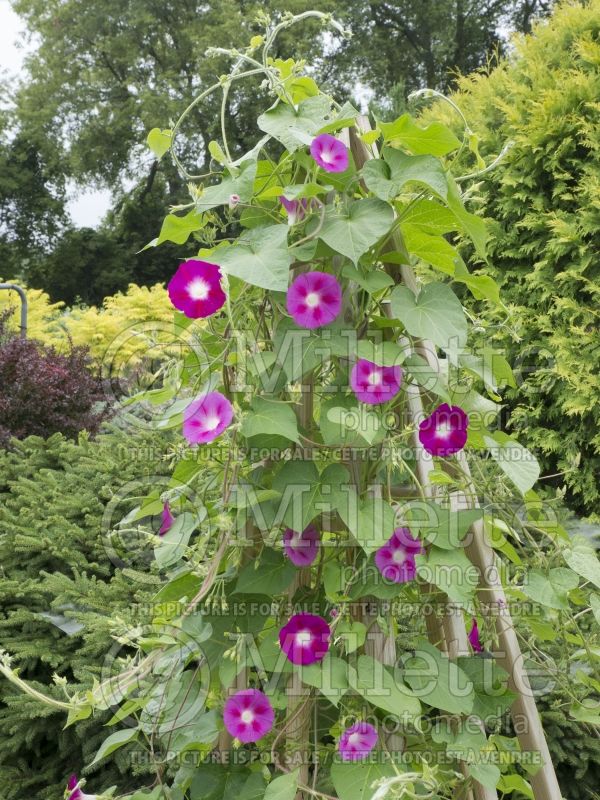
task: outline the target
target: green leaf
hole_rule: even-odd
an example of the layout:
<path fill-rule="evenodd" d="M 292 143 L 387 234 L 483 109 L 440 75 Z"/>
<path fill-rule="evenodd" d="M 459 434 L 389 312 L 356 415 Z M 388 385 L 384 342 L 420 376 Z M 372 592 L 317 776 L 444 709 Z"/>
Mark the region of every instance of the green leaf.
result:
<path fill-rule="evenodd" d="M 192 514 L 188 512 L 184 512 L 176 517 L 175 521 L 170 529 L 161 537 L 159 542 L 154 549 L 154 554 L 157 564 L 163 569 L 180 561 L 184 554 L 191 536 L 200 521 L 197 515 Z M 203 517 L 207 514 L 203 508 Z"/>
<path fill-rule="evenodd" d="M 384 544 L 391 536 L 396 526 L 396 513 L 394 508 L 386 501 L 381 498 L 368 498 L 361 501 L 352 487 L 346 486 L 334 492 L 333 502 L 344 523 L 367 554 L 373 552 Z"/>
<path fill-rule="evenodd" d="M 494 718 L 501 718 L 510 707 L 518 695 L 508 688 L 508 673 L 498 665 L 494 659 L 489 659 L 478 656 L 461 656 L 456 659 L 457 664 L 473 683 L 475 695 L 474 703 L 471 714 L 492 724 Z"/>
<path fill-rule="evenodd" d="M 485 299 L 497 305 L 501 305 L 500 294 L 500 288 L 494 279 L 490 276 L 478 273 L 474 274 L 470 273 L 462 261 L 459 261 L 456 266 L 456 270 L 454 276 L 455 281 L 463 283 L 467 286 L 474 298 L 478 300 Z"/>
<path fill-rule="evenodd" d="M 337 640 L 338 636 L 343 642 L 346 653 L 350 654 L 355 651 L 364 644 L 366 638 L 367 630 L 366 625 L 360 622 L 350 619 L 339 622 L 335 629 L 335 636 Z"/>
<path fill-rule="evenodd" d="M 144 249 L 156 246 L 166 241 L 171 241 L 177 244 L 184 244 L 192 233 L 203 228 L 205 224 L 204 216 L 195 209 L 183 216 L 178 216 L 174 214 L 169 214 L 164 220 L 158 237 L 147 245 Z"/>
<path fill-rule="evenodd" d="M 294 800 L 297 791 L 299 776 L 299 768 L 293 771 L 276 778 L 269 783 L 264 795 L 264 800 Z"/>
<path fill-rule="evenodd" d="M 319 131 L 319 133 L 333 133 L 343 128 L 354 125 L 356 118 L 360 113 L 351 103 L 345 102 L 344 104 L 333 121 L 322 127 Z"/>
<path fill-rule="evenodd" d="M 473 243 L 477 253 L 482 259 L 486 260 L 486 252 L 487 230 L 484 220 L 476 215 L 467 212 L 464 207 L 459 188 L 453 179 L 449 176 L 448 183 L 448 193 L 447 198 L 448 206 L 454 214 L 459 222 L 462 230 L 467 234 Z"/>
<path fill-rule="evenodd" d="M 596 587 L 600 588 L 600 562 L 596 551 L 592 544 L 582 536 L 574 536 L 571 542 L 571 546 L 564 551 L 564 557 L 565 561 L 574 572 L 584 579 L 593 583 Z M 596 601 L 596 608 L 600 606 L 595 596 L 593 596 Z M 591 607 L 594 608 L 594 602 Z M 600 611 L 598 615 L 600 618 Z"/>
<path fill-rule="evenodd" d="M 539 477 L 540 471 L 539 464 L 531 452 L 517 441 L 500 431 L 496 431 L 491 435 L 484 436 L 485 443 L 489 450 L 492 457 L 498 465 L 520 492 L 524 494 L 534 486 Z"/>
<path fill-rule="evenodd" d="M 367 162 L 362 169 L 363 178 L 367 187 L 379 198 L 387 201 L 395 199 L 407 183 L 416 183 L 425 186 L 442 199 L 446 201 L 448 194 L 448 183 L 446 174 L 440 162 L 434 157 L 427 155 L 411 156 L 388 147 L 383 150 L 383 159 L 374 159 Z"/>
<path fill-rule="evenodd" d="M 303 531 L 319 512 L 330 510 L 333 499 L 337 494 L 340 485 L 348 481 L 348 472 L 341 464 L 330 464 L 320 476 L 314 461 L 289 461 L 283 465 L 273 480 L 273 488 L 283 494 L 278 511 L 277 520 L 296 531 Z"/>
<path fill-rule="evenodd" d="M 466 674 L 435 647 L 427 642 L 419 641 L 418 647 L 415 653 L 402 660 L 404 668 L 404 678 L 417 696 L 432 707 L 454 714 L 471 714 L 475 698 L 474 689 Z"/>
<path fill-rule="evenodd" d="M 376 342 L 367 339 L 358 341 L 357 353 L 358 357 L 364 359 L 368 360 L 380 366 L 398 366 L 403 363 L 405 356 L 405 351 L 394 342 L 388 341 L 380 342 Z"/>
<path fill-rule="evenodd" d="M 403 770 L 402 765 L 396 766 L 390 763 L 371 763 L 349 762 L 335 761 L 331 767 L 331 779 L 340 800 L 371 800 L 376 790 L 375 784 L 382 779 L 395 777 L 398 769 Z"/>
<path fill-rule="evenodd" d="M 382 439 L 385 434 L 380 416 L 374 411 L 362 404 L 354 403 L 350 397 L 350 405 L 343 405 L 327 407 L 326 412 L 328 421 L 332 423 L 335 431 L 339 433 L 339 438 L 346 438 L 343 432 L 347 430 L 349 438 L 355 433 L 356 437 L 370 445 Z M 333 429 L 329 428 L 329 433 Z"/>
<path fill-rule="evenodd" d="M 443 549 L 453 550 L 463 546 L 462 541 L 471 525 L 483 515 L 483 509 L 463 509 L 456 511 L 443 507 L 432 501 L 414 501 L 402 505 L 399 511 L 408 526 L 422 538 Z"/>
<path fill-rule="evenodd" d="M 470 561 L 462 547 L 452 550 L 431 546 L 426 555 L 416 555 L 417 573 L 422 580 L 435 585 L 444 592 L 455 602 L 467 604 L 473 597 L 479 582 L 479 574 Z"/>
<path fill-rule="evenodd" d="M 424 128 L 418 126 L 409 114 L 405 113 L 393 122 L 389 123 L 378 123 L 378 127 L 382 132 L 385 142 L 394 147 L 404 146 L 413 153 L 417 155 L 427 154 L 440 157 L 460 147 L 460 142 L 451 130 L 440 122 L 433 122 Z"/>
<path fill-rule="evenodd" d="M 442 235 L 456 230 L 461 226 L 454 213 L 445 206 L 435 200 L 423 198 L 412 202 L 401 211 L 400 218 L 402 224 L 409 224 L 413 227 L 433 235 Z"/>
<path fill-rule="evenodd" d="M 400 679 L 398 673 L 394 674 L 380 662 L 367 655 L 362 655 L 358 657 L 356 676 L 350 675 L 350 680 L 354 689 L 370 703 L 400 718 L 404 724 L 417 726 L 421 711 L 421 704 L 412 691 Z"/>
<path fill-rule="evenodd" d="M 299 104 L 297 110 L 284 102 L 279 101 L 268 110 L 258 117 L 258 127 L 263 131 L 281 142 L 287 150 L 291 153 L 310 144 L 316 133 L 331 121 L 331 102 L 325 95 L 318 95 L 306 99 Z"/>
<path fill-rule="evenodd" d="M 333 209 L 327 211 L 323 225 L 319 234 L 319 238 L 335 251 L 347 257 L 356 265 L 361 256 L 379 241 L 389 230 L 393 222 L 394 215 L 392 209 L 388 204 L 376 199 L 371 198 L 352 202 L 347 213 L 343 214 Z"/>
<path fill-rule="evenodd" d="M 578 575 L 569 568 L 555 568 L 550 570 L 547 575 L 539 569 L 530 569 L 525 576 L 523 585 L 519 587 L 525 595 L 541 605 L 558 610 L 567 610 L 569 606 L 568 593 L 577 587 L 579 582 Z"/>
<path fill-rule="evenodd" d="M 343 695 L 350 690 L 349 675 L 349 670 L 353 671 L 343 659 L 328 654 L 321 662 L 298 668 L 303 682 L 318 689 L 333 705 L 337 707 Z"/>
<path fill-rule="evenodd" d="M 465 346 L 467 338 L 467 321 L 461 304 L 456 296 L 448 286 L 438 283 L 429 283 L 423 287 L 416 297 L 408 287 L 398 286 L 391 294 L 391 307 L 393 315 L 403 323 L 409 334 L 424 339 L 430 339 L 433 343 L 446 350 Z"/>
<path fill-rule="evenodd" d="M 221 266 L 226 273 L 233 275 L 251 284 L 266 289 L 283 292 L 287 291 L 289 279 L 289 271 L 291 260 L 287 245 L 288 225 L 277 225 L 256 227 L 242 234 L 231 246 L 216 250 L 212 259 Z"/>
<path fill-rule="evenodd" d="M 478 763 L 469 765 L 469 771 L 472 777 L 484 786 L 492 790 L 495 790 L 501 775 L 500 769 L 494 764 Z"/>
<path fill-rule="evenodd" d="M 500 776 L 500 779 L 497 784 L 498 790 L 504 794 L 510 794 L 514 792 L 520 793 L 528 800 L 535 800 L 532 788 L 528 782 L 521 776 L 517 774 L 506 774 Z"/>
<path fill-rule="evenodd" d="M 405 246 L 410 253 L 448 275 L 454 276 L 456 261 L 460 260 L 460 256 L 454 247 L 441 236 L 427 233 L 409 223 L 402 223 L 401 228 Z"/>
<path fill-rule="evenodd" d="M 241 163 L 235 174 L 224 174 L 220 183 L 205 187 L 201 195 L 196 201 L 196 208 L 203 212 L 222 205 L 227 205 L 232 194 L 238 194 L 241 202 L 247 203 L 252 199 L 254 182 L 257 170 L 257 162 L 253 159 L 247 159 Z"/>
<path fill-rule="evenodd" d="M 280 553 L 270 549 L 265 549 L 258 562 L 252 561 L 242 568 L 236 584 L 235 593 L 245 594 L 278 595 L 288 588 L 294 577 L 296 570 L 293 564 Z"/>
<path fill-rule="evenodd" d="M 211 140 L 208 145 L 209 154 L 210 154 L 212 158 L 220 164 L 225 164 L 227 160 L 225 155 L 219 143 L 215 140 Z"/>
<path fill-rule="evenodd" d="M 172 136 L 172 131 L 168 129 L 153 128 L 149 133 L 147 139 L 147 143 L 149 148 L 159 161 L 171 146 Z"/>
<path fill-rule="evenodd" d="M 426 360 L 421 355 L 414 353 L 406 358 L 403 365 L 410 375 L 417 383 L 428 391 L 432 392 L 442 399 L 446 402 L 450 403 L 450 395 L 447 387 L 438 371 L 433 369 Z"/>
<path fill-rule="evenodd" d="M 289 405 L 283 402 L 273 401 L 256 396 L 252 401 L 250 409 L 243 418 L 241 432 L 244 437 L 250 437 L 262 434 L 279 435 L 295 442 L 300 442 L 296 415 Z"/>
<path fill-rule="evenodd" d="M 375 269 L 361 271 L 351 264 L 345 264 L 342 270 L 342 275 L 352 281 L 356 282 L 366 291 L 372 294 L 395 284 L 392 277 L 381 270 Z"/>
<path fill-rule="evenodd" d="M 106 738 L 97 752 L 90 766 L 98 762 L 121 747 L 137 738 L 139 730 L 130 728 L 117 731 Z"/>

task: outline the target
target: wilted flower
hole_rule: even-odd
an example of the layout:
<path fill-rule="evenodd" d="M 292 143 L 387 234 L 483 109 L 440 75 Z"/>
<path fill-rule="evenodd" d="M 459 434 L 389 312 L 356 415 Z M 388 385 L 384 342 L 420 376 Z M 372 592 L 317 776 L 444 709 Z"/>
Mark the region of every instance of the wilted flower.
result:
<path fill-rule="evenodd" d="M 159 531 L 159 535 L 161 536 L 167 533 L 173 525 L 175 518 L 172 513 L 170 507 L 168 500 L 163 506 L 163 509 L 161 513 L 161 525 Z"/>
<path fill-rule="evenodd" d="M 198 260 L 192 259 L 181 264 L 168 284 L 168 293 L 172 304 L 189 318 L 202 318 L 210 316 L 220 309 L 226 301 L 226 296 L 220 284 L 221 273 L 218 265 Z"/>
<path fill-rule="evenodd" d="M 290 286 L 287 293 L 287 309 L 296 324 L 302 327 L 311 329 L 321 327 L 334 321 L 341 311 L 342 299 L 342 292 L 340 284 L 334 276 L 324 272 L 314 271 L 299 275 Z"/>
<path fill-rule="evenodd" d="M 384 578 L 394 583 L 403 583 L 414 579 L 416 572 L 415 554 L 423 553 L 424 549 L 420 541 L 412 536 L 408 528 L 402 527 L 396 529 L 388 541 L 375 552 L 375 564 Z"/>
<path fill-rule="evenodd" d="M 268 697 L 259 690 L 250 688 L 238 692 L 226 700 L 223 715 L 223 720 L 226 728 L 230 735 L 238 739 L 243 743 L 256 742 L 267 734 L 272 729 L 274 720 L 274 711 Z"/>
<path fill-rule="evenodd" d="M 239 204 L 241 197 L 237 194 L 231 194 L 229 198 L 228 205 L 231 210 L 232 210 Z"/>
<path fill-rule="evenodd" d="M 431 415 L 420 423 L 419 430 L 419 439 L 425 450 L 433 456 L 449 456 L 463 449 L 467 439 L 467 432 L 469 421 L 467 414 L 458 406 L 450 406 L 446 404 L 441 404 L 433 411 Z"/>
<path fill-rule="evenodd" d="M 377 743 L 378 735 L 376 728 L 369 723 L 361 721 L 354 724 L 345 730 L 342 734 L 339 741 L 338 747 L 342 760 L 347 761 L 356 761 L 365 758 L 373 749 Z"/>
<path fill-rule="evenodd" d="M 330 639 L 330 628 L 326 621 L 320 616 L 306 613 L 300 613 L 291 617 L 287 624 L 280 629 L 279 636 L 280 646 L 287 657 L 292 663 L 306 665 L 321 661 L 328 651 Z"/>
<path fill-rule="evenodd" d="M 307 567 L 313 563 L 318 553 L 320 536 L 319 532 L 315 526 L 311 524 L 301 533 L 295 531 L 289 528 L 284 531 L 283 536 L 283 547 L 286 554 L 293 564 L 300 567 Z"/>
<path fill-rule="evenodd" d="M 293 200 L 289 200 L 282 195 L 278 198 L 287 212 L 288 225 L 292 226 L 304 219 L 308 203 L 306 198 L 299 200 L 295 199 Z"/>
<path fill-rule="evenodd" d="M 188 405 L 183 414 L 183 434 L 190 444 L 204 444 L 213 441 L 228 427 L 233 418 L 233 408 L 227 397 L 216 391 L 201 396 Z"/>
<path fill-rule="evenodd" d="M 365 403 L 374 405 L 384 403 L 392 399 L 399 391 L 402 380 L 402 369 L 398 366 L 380 366 L 365 359 L 358 359 L 351 372 L 350 379 L 351 387 L 358 399 Z"/>
<path fill-rule="evenodd" d="M 333 136 L 325 133 L 321 134 L 314 138 L 310 146 L 310 152 L 317 165 L 328 172 L 344 172 L 348 167 L 349 161 L 348 150 L 344 144 Z"/>
<path fill-rule="evenodd" d="M 479 653 L 483 651 L 483 648 L 480 639 L 479 631 L 477 621 L 474 617 L 470 631 L 468 635 L 468 640 L 472 648 L 475 653 Z"/>

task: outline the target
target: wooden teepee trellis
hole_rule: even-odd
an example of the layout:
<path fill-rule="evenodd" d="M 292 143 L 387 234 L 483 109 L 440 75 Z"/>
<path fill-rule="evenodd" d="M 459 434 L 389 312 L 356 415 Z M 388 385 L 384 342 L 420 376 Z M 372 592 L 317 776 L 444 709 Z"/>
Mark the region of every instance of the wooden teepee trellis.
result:
<path fill-rule="evenodd" d="M 498 663 L 509 674 L 509 687 L 518 695 L 512 704 L 511 713 L 522 751 L 540 753 L 542 764 L 537 773 L 530 778 L 535 800 L 561 800 L 561 794 L 534 698 L 532 694 L 522 655 L 502 585 L 495 564 L 495 555 L 485 536 L 482 520 L 478 520 L 472 525 L 467 538 L 466 554 L 479 573 L 478 594 L 487 613 L 493 614 L 499 647 L 493 654 Z M 427 620 L 428 636 L 432 644 L 446 652 L 451 659 L 469 653 L 466 629 L 460 609 L 447 602 L 442 619 L 432 615 Z M 349 129 L 340 136 L 351 149 L 358 170 L 370 159 L 376 157 L 376 147 L 368 148 L 359 135 L 372 129 L 368 117 L 362 116 L 357 119 L 357 127 Z M 477 492 L 471 480 L 469 464 L 465 455 L 462 451 L 457 457 L 459 466 L 467 479 L 466 491 L 455 492 L 451 500 L 455 508 L 474 508 L 478 506 Z M 431 460 L 424 451 L 415 433 L 415 447 L 418 478 L 427 496 L 434 498 L 435 488 L 429 476 L 433 468 Z M 420 387 L 413 384 L 407 388 L 409 413 L 415 432 L 422 417 L 423 405 Z M 430 342 L 424 341 L 415 345 L 418 352 L 435 372 L 439 372 L 435 348 Z M 418 289 L 414 273 L 409 264 L 401 264 L 399 270 L 399 277 L 406 287 L 416 294 Z M 498 794 L 474 780 L 473 785 L 474 800 L 493 800 Z M 395 660 L 395 652 L 390 652 L 390 641 L 382 641 L 378 656 L 385 664 Z M 403 252 L 400 232 L 395 232 L 391 239 L 391 249 Z M 468 765 L 462 764 L 463 772 L 467 775 Z M 398 270 L 397 265 L 391 265 L 391 271 Z"/>

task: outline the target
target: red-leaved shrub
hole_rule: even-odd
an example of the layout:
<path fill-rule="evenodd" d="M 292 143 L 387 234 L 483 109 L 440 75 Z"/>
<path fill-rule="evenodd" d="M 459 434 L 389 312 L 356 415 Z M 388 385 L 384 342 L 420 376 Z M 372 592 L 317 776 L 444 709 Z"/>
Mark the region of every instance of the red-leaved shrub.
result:
<path fill-rule="evenodd" d="M 91 371 L 91 360 L 86 347 L 72 347 L 65 355 L 34 340 L 20 338 L 7 328 L 8 314 L 0 315 L 0 446 L 7 447 L 12 436 L 21 439 L 29 435 L 38 435 L 45 438 L 57 432 L 73 438 L 84 429 L 94 434 L 108 414 L 108 408 L 103 396 L 101 382 Z"/>

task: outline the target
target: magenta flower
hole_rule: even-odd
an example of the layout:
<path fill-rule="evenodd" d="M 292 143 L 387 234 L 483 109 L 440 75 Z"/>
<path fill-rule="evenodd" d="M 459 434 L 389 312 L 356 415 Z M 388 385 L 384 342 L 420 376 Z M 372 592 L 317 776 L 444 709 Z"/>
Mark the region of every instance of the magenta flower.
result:
<path fill-rule="evenodd" d="M 203 444 L 211 442 L 219 436 L 229 425 L 233 418 L 233 408 L 227 397 L 216 391 L 202 395 L 184 409 L 183 434 L 190 444 Z"/>
<path fill-rule="evenodd" d="M 423 553 L 424 549 L 421 542 L 412 536 L 408 528 L 401 527 L 396 529 L 386 544 L 377 550 L 375 554 L 375 564 L 384 578 L 394 583 L 403 583 L 413 580 L 416 574 L 415 554 Z"/>
<path fill-rule="evenodd" d="M 74 774 L 70 776 L 68 783 L 67 788 L 70 792 L 66 800 L 96 800 L 97 795 L 92 795 L 82 792 L 80 788 L 78 788 L 78 781 L 77 776 Z"/>
<path fill-rule="evenodd" d="M 308 203 L 306 198 L 299 200 L 289 200 L 282 195 L 278 198 L 287 212 L 288 225 L 292 226 L 300 222 L 304 219 Z"/>
<path fill-rule="evenodd" d="M 481 653 L 483 649 L 480 638 L 477 621 L 474 617 L 472 621 L 472 626 L 470 631 L 468 635 L 468 640 L 472 648 L 475 653 Z"/>
<path fill-rule="evenodd" d="M 433 411 L 431 415 L 421 422 L 419 426 L 419 439 L 425 450 L 433 456 L 449 456 L 463 449 L 467 439 L 467 431 L 469 419 L 466 413 L 458 406 L 450 406 L 446 404 L 441 404 Z"/>
<path fill-rule="evenodd" d="M 161 536 L 167 533 L 173 525 L 175 518 L 172 513 L 170 507 L 168 500 L 164 505 L 161 514 L 161 526 L 158 533 Z"/>
<path fill-rule="evenodd" d="M 198 260 L 192 259 L 181 264 L 168 284 L 168 293 L 172 304 L 189 318 L 194 319 L 208 317 L 220 309 L 226 301 L 226 296 L 221 286 L 221 273 L 218 265 Z"/>
<path fill-rule="evenodd" d="M 383 367 L 364 359 L 358 359 L 351 372 L 350 379 L 351 387 L 358 399 L 363 402 L 372 405 L 384 403 L 392 399 L 399 391 L 402 380 L 402 370 L 400 366 Z"/>
<path fill-rule="evenodd" d="M 322 660 L 328 651 L 330 639 L 330 628 L 326 621 L 320 616 L 307 613 L 302 613 L 292 616 L 286 625 L 282 627 L 279 633 L 279 640 L 281 648 L 289 660 L 295 664 L 307 665 Z"/>
<path fill-rule="evenodd" d="M 228 733 L 243 743 L 256 742 L 267 734 L 272 729 L 274 720 L 274 711 L 267 696 L 259 690 L 251 688 L 239 691 L 227 700 L 224 707 L 223 720 Z"/>
<path fill-rule="evenodd" d="M 342 299 L 342 290 L 340 284 L 333 275 L 317 271 L 300 274 L 290 286 L 287 293 L 287 309 L 294 321 L 298 326 L 311 329 L 326 325 L 334 321 L 341 311 Z"/>
<path fill-rule="evenodd" d="M 310 524 L 301 534 L 289 528 L 284 531 L 283 536 L 283 547 L 286 554 L 293 564 L 299 567 L 306 567 L 311 565 L 314 561 L 317 555 L 319 547 L 320 536 L 319 532 L 315 526 Z"/>
<path fill-rule="evenodd" d="M 310 151 L 311 155 L 319 167 L 328 172 L 344 172 L 348 167 L 349 161 L 348 150 L 344 144 L 333 136 L 325 133 L 321 134 L 314 138 L 310 146 Z"/>
<path fill-rule="evenodd" d="M 369 755 L 377 743 L 378 735 L 376 728 L 367 722 L 361 721 L 347 728 L 342 734 L 339 741 L 338 748 L 343 761 L 355 761 L 360 760 Z"/>

